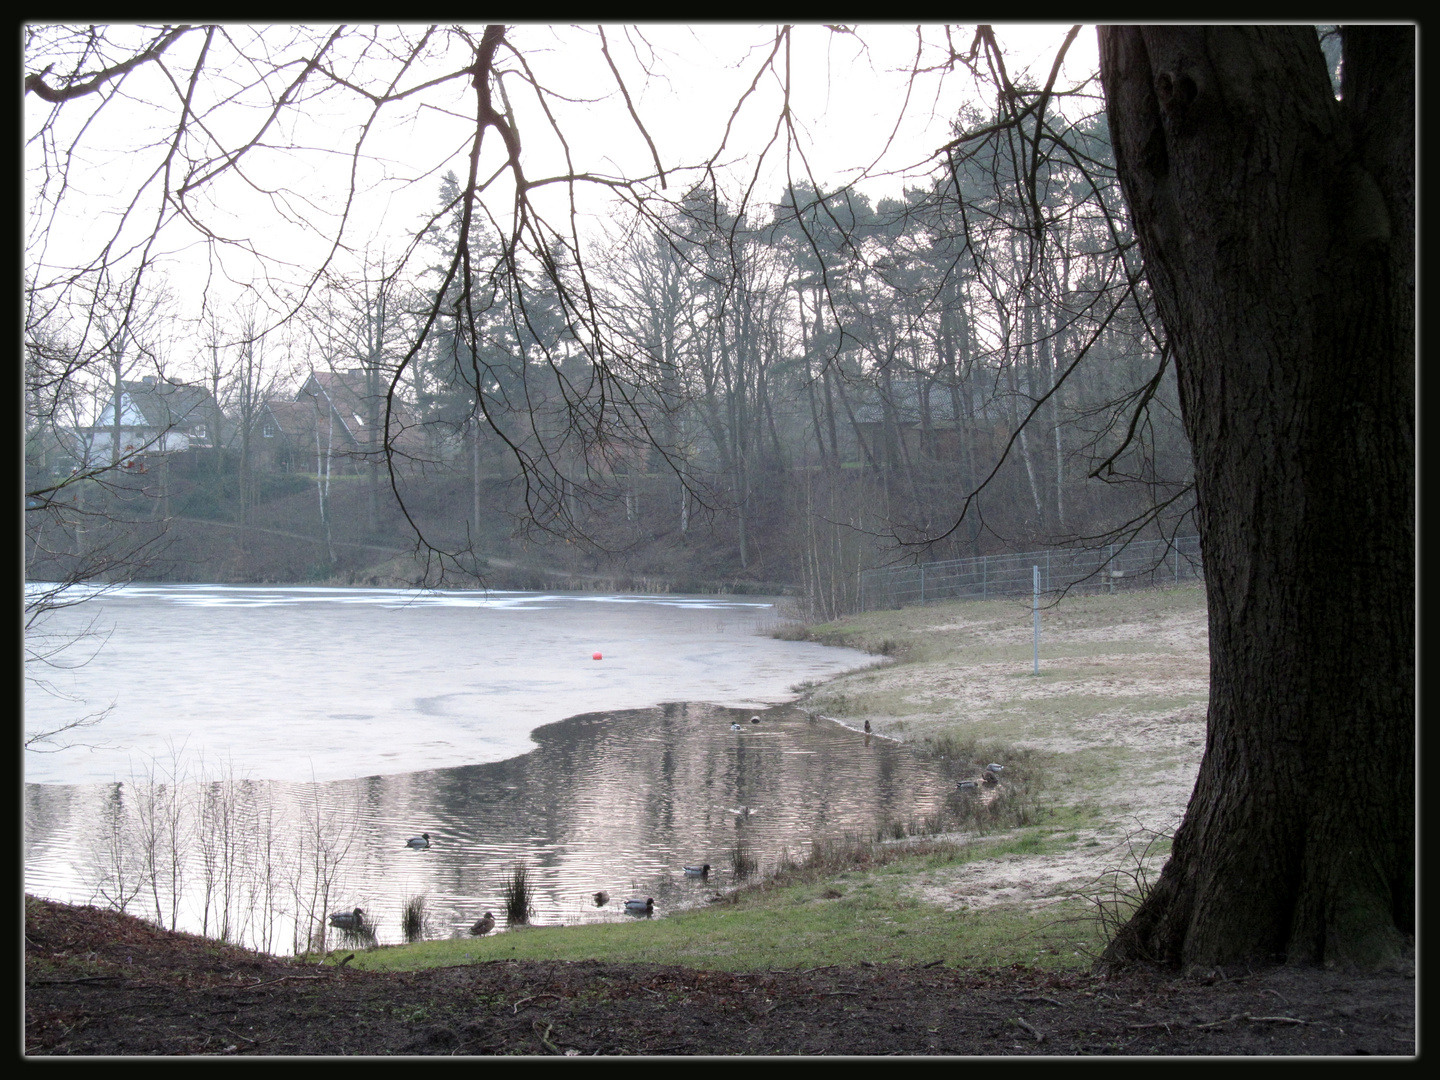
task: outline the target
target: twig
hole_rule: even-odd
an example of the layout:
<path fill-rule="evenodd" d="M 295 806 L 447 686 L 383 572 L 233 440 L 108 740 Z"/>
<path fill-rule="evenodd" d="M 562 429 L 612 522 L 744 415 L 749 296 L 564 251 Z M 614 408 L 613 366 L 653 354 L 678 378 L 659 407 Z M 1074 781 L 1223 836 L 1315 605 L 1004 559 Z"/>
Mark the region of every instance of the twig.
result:
<path fill-rule="evenodd" d="M 271 980 L 248 985 L 224 986 L 215 987 L 215 989 L 228 990 L 252 990 L 265 986 L 272 985 L 289 980 L 321 981 L 330 979 L 329 975 L 288 975 Z"/>
<path fill-rule="evenodd" d="M 1034 995 L 1030 996 L 1018 996 L 1014 999 L 1018 1002 L 1044 1002 L 1059 1007 L 1064 1007 L 1064 1003 L 1056 999 L 1041 995 Z"/>
<path fill-rule="evenodd" d="M 512 1007 L 512 1015 L 518 1014 L 518 1009 L 520 1005 L 537 999 L 546 997 L 561 1000 L 561 995 L 550 993 L 539 994 L 528 996 L 518 1000 Z"/>
<path fill-rule="evenodd" d="M 1236 1014 L 1226 1018 L 1214 1021 L 1196 1025 L 1197 1029 L 1202 1029 L 1219 1026 L 1228 1023 L 1244 1018 L 1244 1014 Z"/>
<path fill-rule="evenodd" d="M 1256 1017 L 1246 1013 L 1232 1015 L 1224 1019 L 1197 1025 L 1197 1028 L 1208 1028 L 1239 1020 L 1245 1020 L 1253 1022 L 1269 1022 L 1308 1025 L 1314 1022 L 1290 1017 L 1276 1016 Z"/>
<path fill-rule="evenodd" d="M 1018 1017 L 1013 1021 L 1035 1037 L 1037 1043 L 1042 1043 L 1046 1041 L 1046 1035 L 1034 1027 L 1023 1018 Z"/>
<path fill-rule="evenodd" d="M 539 1034 L 539 1040 L 547 1049 L 556 1054 L 560 1054 L 559 1049 L 549 1041 L 549 1037 L 550 1033 L 553 1028 L 553 1024 L 547 1024 L 544 1034 Z M 539 1032 L 539 1021 L 532 1021 L 533 1030 L 538 1034 Z"/>

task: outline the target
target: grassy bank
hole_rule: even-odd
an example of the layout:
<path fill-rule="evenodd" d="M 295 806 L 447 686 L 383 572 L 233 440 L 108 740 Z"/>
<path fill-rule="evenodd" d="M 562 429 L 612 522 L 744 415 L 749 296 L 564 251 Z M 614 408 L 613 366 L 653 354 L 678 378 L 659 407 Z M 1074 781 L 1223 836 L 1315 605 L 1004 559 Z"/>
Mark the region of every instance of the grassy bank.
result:
<path fill-rule="evenodd" d="M 1127 810 L 1149 818 L 1156 801 L 1136 796 L 1154 784 L 1189 786 L 1203 740 L 1203 718 L 1208 696 L 1208 652 L 1203 588 L 1191 587 L 1070 598 L 1043 612 L 1039 676 L 1034 674 L 1031 614 L 1027 603 L 1012 601 L 956 602 L 865 614 L 802 630 L 808 639 L 891 655 L 896 663 L 842 677 L 806 691 L 804 707 L 858 728 L 866 719 L 877 733 L 940 749 L 948 742 L 1039 753 L 1045 757 L 1047 798 L 1063 804 L 1092 803 L 1124 817 Z"/>
<path fill-rule="evenodd" d="M 910 886 L 917 876 L 1016 853 L 1039 854 L 1057 843 L 1049 829 L 1031 828 L 1000 840 L 967 844 L 932 842 L 911 845 L 914 850 L 882 865 L 806 873 L 803 869 L 743 890 L 707 908 L 622 923 L 520 928 L 482 938 L 457 939 L 375 949 L 357 954 L 349 966 L 378 970 L 404 970 L 497 960 L 593 960 L 681 965 L 701 969 L 742 970 L 878 963 L 922 964 L 940 961 L 950 966 L 988 966 L 1018 963 L 1048 968 L 1081 966 L 1100 944 L 1100 927 L 1086 904 L 1071 901 L 1042 910 L 999 910 L 980 913 L 940 908 L 916 898 Z M 331 955 L 330 963 L 349 954 L 342 952 Z"/>
<path fill-rule="evenodd" d="M 625 923 L 518 929 L 487 936 L 377 949 L 357 954 L 351 966 L 397 970 L 504 959 L 648 962 L 730 970 L 941 961 L 950 966 L 1084 967 L 1102 945 L 1106 925 L 1122 914 L 1168 850 L 1164 834 L 1183 808 L 1199 760 L 1208 680 L 1204 596 L 1198 587 L 1068 599 L 1042 615 L 1041 675 L 1033 675 L 1030 611 L 1016 602 L 952 602 L 862 615 L 822 626 L 788 629 L 786 634 L 890 656 L 893 662 L 810 687 L 801 698 L 804 707 L 858 728 L 868 719 L 873 729 L 957 768 L 990 760 L 1007 764 L 997 813 L 968 822 L 951 818 L 945 834 L 887 841 L 851 838 L 816 847 L 782 871 L 702 909 Z M 932 831 L 895 821 L 893 836 Z"/>

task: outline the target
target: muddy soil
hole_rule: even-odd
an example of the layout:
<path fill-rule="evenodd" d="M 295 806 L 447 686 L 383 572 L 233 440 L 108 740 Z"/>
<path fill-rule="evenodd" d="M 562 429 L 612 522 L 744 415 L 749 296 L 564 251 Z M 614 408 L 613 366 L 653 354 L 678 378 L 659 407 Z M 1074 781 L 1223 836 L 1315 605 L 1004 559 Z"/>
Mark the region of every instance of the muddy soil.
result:
<path fill-rule="evenodd" d="M 871 966 L 735 973 L 638 964 L 499 962 L 407 973 L 377 973 L 302 964 L 165 931 L 115 912 L 26 898 L 25 1052 L 32 1055 L 1363 1055 L 1409 1056 L 1415 1052 L 1416 995 L 1413 969 L 1366 975 L 1313 969 L 1225 970 L 1186 979 L 1164 971 L 1118 975 L 1052 974 L 1022 968 L 961 970 L 940 966 Z"/>

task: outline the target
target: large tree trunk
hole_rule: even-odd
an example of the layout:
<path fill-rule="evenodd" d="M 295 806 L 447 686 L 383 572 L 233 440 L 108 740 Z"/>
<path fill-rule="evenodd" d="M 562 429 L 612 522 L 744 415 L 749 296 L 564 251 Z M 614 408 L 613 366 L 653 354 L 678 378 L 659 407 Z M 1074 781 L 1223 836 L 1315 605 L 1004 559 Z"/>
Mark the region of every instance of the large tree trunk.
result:
<path fill-rule="evenodd" d="M 1368 26 L 1345 31 L 1343 103 L 1335 99 L 1313 27 L 1161 27 L 1101 29 L 1102 73 L 1119 173 L 1177 365 L 1182 411 L 1193 449 L 1209 612 L 1211 681 L 1206 750 L 1191 801 L 1158 884 L 1106 953 L 1112 961 L 1152 960 L 1189 967 L 1265 960 L 1375 964 L 1399 954 L 1414 929 L 1414 46 L 1413 28 Z"/>

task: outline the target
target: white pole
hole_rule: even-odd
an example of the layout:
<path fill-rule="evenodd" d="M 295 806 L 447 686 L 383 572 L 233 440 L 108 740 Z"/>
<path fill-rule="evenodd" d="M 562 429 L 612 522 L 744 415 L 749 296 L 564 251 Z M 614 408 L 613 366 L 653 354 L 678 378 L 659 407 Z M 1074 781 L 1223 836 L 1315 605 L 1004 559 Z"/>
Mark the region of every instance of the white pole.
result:
<path fill-rule="evenodd" d="M 1040 637 L 1040 614 L 1039 605 L 1040 583 L 1040 574 L 1038 565 L 1034 565 L 1033 570 L 1033 609 L 1034 631 L 1034 675 L 1039 675 L 1038 650 Z"/>

